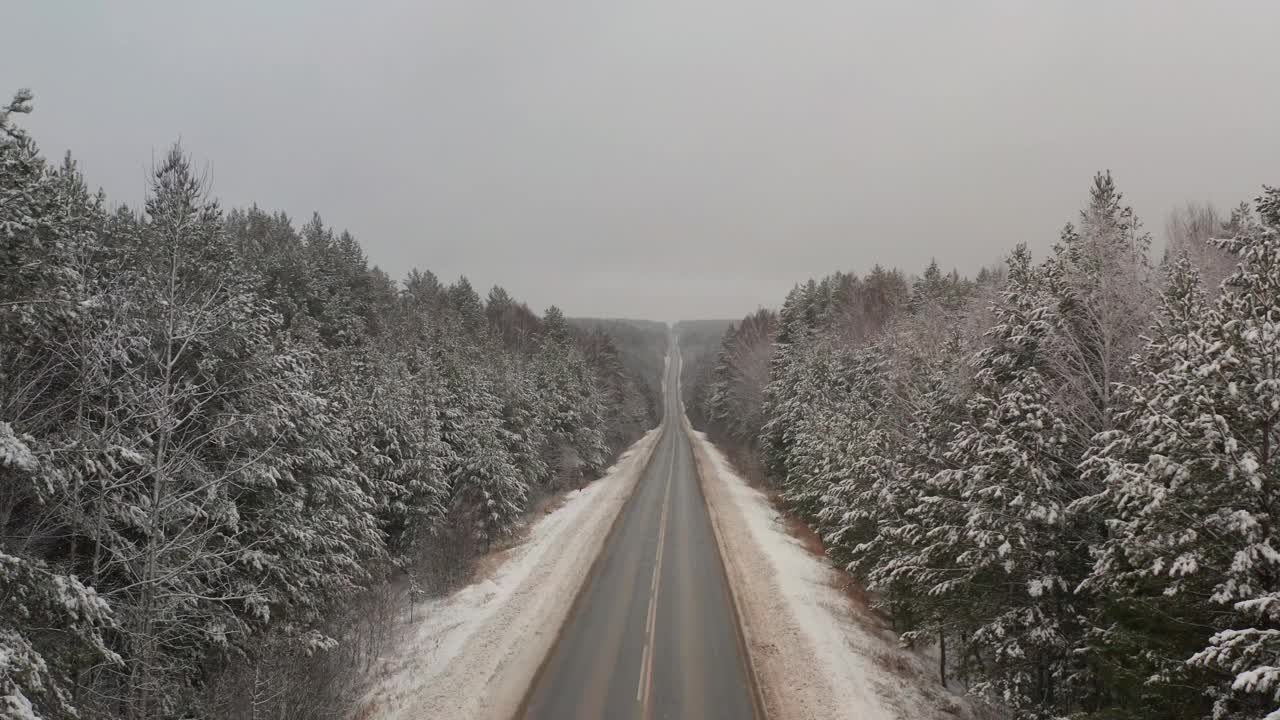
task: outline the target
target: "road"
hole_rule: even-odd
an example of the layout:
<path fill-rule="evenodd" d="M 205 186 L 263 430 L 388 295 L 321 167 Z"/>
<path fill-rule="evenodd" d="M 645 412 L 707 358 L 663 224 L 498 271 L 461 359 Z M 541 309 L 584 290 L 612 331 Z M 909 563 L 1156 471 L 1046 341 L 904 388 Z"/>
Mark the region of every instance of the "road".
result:
<path fill-rule="evenodd" d="M 707 507 L 698 481 L 689 438 L 683 430 L 678 388 L 681 356 L 674 349 L 665 380 L 665 429 L 657 447 L 560 636 L 526 698 L 523 717 L 541 720 L 672 718 L 744 720 L 756 717 L 746 660 Z"/>

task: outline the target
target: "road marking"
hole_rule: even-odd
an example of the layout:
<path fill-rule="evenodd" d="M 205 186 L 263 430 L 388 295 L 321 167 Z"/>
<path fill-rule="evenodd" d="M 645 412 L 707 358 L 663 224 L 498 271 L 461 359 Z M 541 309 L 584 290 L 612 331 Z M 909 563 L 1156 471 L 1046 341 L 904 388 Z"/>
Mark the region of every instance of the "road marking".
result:
<path fill-rule="evenodd" d="M 637 690 L 637 701 L 641 701 L 645 685 L 644 681 L 646 676 L 645 669 L 649 660 L 649 644 L 646 642 L 643 652 L 642 659 L 642 663 L 640 677 Z"/>
<path fill-rule="evenodd" d="M 658 542 L 651 586 L 651 593 L 647 615 L 645 632 L 647 641 L 642 656 L 642 663 L 637 693 L 637 701 L 642 703 L 642 712 L 647 716 L 652 677 L 652 670 L 655 652 L 654 647 L 656 640 L 656 615 L 667 524 L 670 491 L 674 472 L 674 465 L 676 453 L 673 448 L 670 457 L 662 502 L 662 510 L 660 518 Z"/>

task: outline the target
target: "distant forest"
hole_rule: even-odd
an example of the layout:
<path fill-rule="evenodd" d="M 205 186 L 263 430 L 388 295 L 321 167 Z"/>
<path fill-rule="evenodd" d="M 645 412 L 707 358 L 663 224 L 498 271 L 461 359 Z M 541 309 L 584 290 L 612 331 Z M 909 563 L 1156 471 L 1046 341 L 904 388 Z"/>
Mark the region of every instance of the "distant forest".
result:
<path fill-rule="evenodd" d="M 589 481 L 657 420 L 655 391 L 666 343 L 665 326 L 570 324 L 554 306 L 540 317 L 499 287 L 481 297 L 465 278 L 449 284 L 416 269 L 399 283 L 368 262 L 356 237 L 325 225 L 318 214 L 299 227 L 284 213 L 220 207 L 176 145 L 153 169 L 144 208 L 115 206 L 88 185 L 71 156 L 51 165 L 16 120 L 32 108 L 24 91 L 0 110 L 0 718 L 344 717 L 355 672 L 376 657 L 388 604 L 444 591 L 465 579 L 476 556 L 511 533 L 540 496 Z"/>
<path fill-rule="evenodd" d="M 1018 718 L 1275 720 L 1280 714 L 1280 263 L 1280 190 L 1271 188 L 1226 215 L 1206 206 L 1188 206 L 1168 218 L 1168 245 L 1157 263 L 1149 236 L 1107 172 L 1094 178 L 1087 204 L 1043 260 L 1035 261 L 1025 245 L 1012 250 L 1006 264 L 966 278 L 932 264 L 917 278 L 878 266 L 862 276 L 842 272 L 794 287 L 778 313 L 762 309 L 728 328 L 716 352 L 685 368 L 691 419 L 729 451 L 744 470 L 820 533 L 832 560 L 867 585 L 905 642 L 938 650 L 940 681 L 957 680 Z"/>

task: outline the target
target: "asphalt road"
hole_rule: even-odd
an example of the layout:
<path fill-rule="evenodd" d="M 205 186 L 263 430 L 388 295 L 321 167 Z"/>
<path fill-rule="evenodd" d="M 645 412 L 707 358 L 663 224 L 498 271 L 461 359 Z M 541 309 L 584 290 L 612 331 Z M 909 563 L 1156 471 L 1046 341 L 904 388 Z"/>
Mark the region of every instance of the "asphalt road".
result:
<path fill-rule="evenodd" d="M 697 477 L 689 437 L 684 433 L 678 398 L 679 352 L 674 352 L 665 380 L 665 431 L 559 638 L 526 698 L 523 717 L 550 720 L 659 718 L 744 720 L 756 717 L 746 663 L 713 530 Z"/>

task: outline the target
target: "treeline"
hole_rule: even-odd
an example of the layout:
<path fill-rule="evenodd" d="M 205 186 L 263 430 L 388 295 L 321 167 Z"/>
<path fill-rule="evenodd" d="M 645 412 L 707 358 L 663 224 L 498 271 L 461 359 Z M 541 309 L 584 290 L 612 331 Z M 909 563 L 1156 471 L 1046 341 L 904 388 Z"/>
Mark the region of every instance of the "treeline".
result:
<path fill-rule="evenodd" d="M 419 595 L 462 579 L 474 557 L 513 529 L 537 495 L 591 478 L 656 420 L 644 380 L 628 371 L 608 335 L 573 329 L 555 307 L 539 317 L 498 287 L 482 299 L 465 279 L 444 286 L 430 272 L 412 271 L 401 286 L 368 263 L 356 238 L 325 226 L 317 215 L 299 231 L 285 215 L 253 208 L 223 212 L 177 146 L 153 169 L 144 209 L 110 208 L 102 192 L 91 193 L 72 159 L 51 166 L 15 119 L 31 109 L 24 91 L 0 111 L 0 718 L 333 717 L 346 710 L 340 692 L 375 651 L 343 609 L 395 580 Z"/>
<path fill-rule="evenodd" d="M 763 478 L 822 535 L 831 557 L 870 587 L 906 642 L 937 645 L 941 671 L 1025 718 L 1276 718 L 1280 712 L 1280 556 L 1276 525 L 1280 494 L 1280 192 L 1267 187 L 1254 206 L 1241 205 L 1225 220 L 1206 207 L 1175 213 L 1163 261 L 1153 262 L 1150 239 L 1107 173 L 1095 178 L 1088 204 L 1041 263 L 1020 245 L 1001 269 L 985 270 L 973 281 L 931 266 L 917 279 L 879 267 L 863 278 L 841 273 L 794 288 L 778 313 L 759 311 L 726 332 L 717 361 L 694 391 L 705 428 L 727 446 L 761 461 Z"/>
<path fill-rule="evenodd" d="M 610 439 L 616 439 L 615 451 L 630 445 L 637 435 L 651 428 L 661 415 L 664 371 L 669 329 L 666 323 L 638 320 L 588 318 L 570 318 L 569 323 L 589 338 L 584 347 L 589 360 L 598 367 L 618 368 L 618 372 L 637 379 L 638 394 L 627 386 L 627 398 L 618 397 L 615 403 L 619 408 L 625 408 L 630 411 L 610 424 Z"/>
<path fill-rule="evenodd" d="M 683 360 L 682 397 L 689 420 L 695 427 L 704 428 L 711 426 L 718 439 L 725 440 L 730 425 L 745 421 L 758 428 L 759 422 L 729 416 L 728 396 L 718 411 L 723 414 L 716 422 L 705 414 L 713 408 L 709 398 L 716 385 L 716 380 L 734 365 L 742 366 L 750 355 L 763 355 L 763 375 L 754 378 L 754 385 L 762 390 L 767 381 L 776 313 L 763 309 L 739 322 L 716 320 L 681 321 L 674 326 Z M 744 379 L 732 387 L 723 383 L 725 393 L 749 392 L 753 381 L 745 380 L 753 371 L 741 366 Z M 755 432 L 749 432 L 741 436 L 744 442 L 726 445 L 728 450 L 739 450 L 754 443 Z M 757 318 L 763 318 L 767 324 L 763 336 L 747 339 L 757 333 Z M 743 357 L 738 359 L 724 352 L 731 345 L 742 349 Z M 749 407 L 738 407 L 758 414 L 761 403 L 756 401 Z M 735 452 L 735 461 L 742 462 L 746 458 Z"/>

